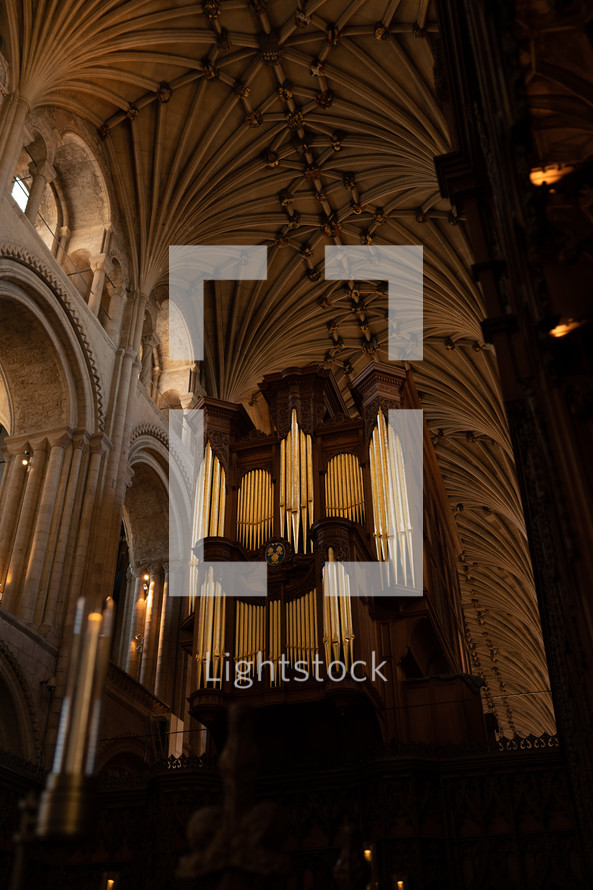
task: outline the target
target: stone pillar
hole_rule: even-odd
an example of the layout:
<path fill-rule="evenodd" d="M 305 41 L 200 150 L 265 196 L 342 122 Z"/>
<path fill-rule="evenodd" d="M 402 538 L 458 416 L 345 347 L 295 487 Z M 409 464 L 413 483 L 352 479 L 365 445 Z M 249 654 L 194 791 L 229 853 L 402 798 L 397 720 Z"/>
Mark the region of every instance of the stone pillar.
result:
<path fill-rule="evenodd" d="M 124 598 L 117 608 L 121 611 L 118 632 L 113 651 L 115 661 L 121 668 L 125 670 L 129 650 L 131 626 L 133 611 L 134 578 L 131 566 L 128 566 L 126 573 L 126 584 Z"/>
<path fill-rule="evenodd" d="M 89 438 L 86 432 L 78 431 L 72 437 L 73 451 L 57 540 L 52 562 L 47 599 L 41 621 L 51 626 L 56 626 L 56 616 L 64 588 L 64 572 L 75 507 L 83 456 L 89 447 Z"/>
<path fill-rule="evenodd" d="M 151 567 L 148 597 L 147 602 L 144 638 L 143 655 L 140 676 L 140 681 L 149 691 L 154 691 L 158 649 L 161 614 L 163 589 L 161 578 L 161 565 Z"/>
<path fill-rule="evenodd" d="M 67 255 L 70 238 L 72 233 L 68 226 L 62 226 L 57 229 L 55 246 L 54 248 L 57 261 L 62 264 Z"/>
<path fill-rule="evenodd" d="M 2 132 L 0 136 L 0 195 L 3 195 L 8 188 L 12 189 L 12 177 L 24 142 L 25 126 L 25 119 L 31 108 L 30 102 L 24 97 L 15 92 L 11 98 L 11 105 L 4 117 Z"/>
<path fill-rule="evenodd" d="M 143 567 L 132 566 L 131 570 L 135 579 L 131 628 L 126 663 L 126 670 L 134 679 L 139 679 L 144 646 L 146 610 L 146 592 L 143 586 L 149 582 L 144 576 L 149 574 Z"/>
<path fill-rule="evenodd" d="M 3 495 L 7 480 L 8 470 L 12 457 L 7 447 L 5 445 L 1 448 L 4 458 L 4 470 L 1 477 L 0 482 L 0 506 L 2 503 Z"/>
<path fill-rule="evenodd" d="M 65 450 L 71 439 L 70 433 L 66 433 L 50 444 L 50 452 L 36 515 L 35 524 L 23 588 L 21 613 L 24 621 L 28 623 L 32 620 L 41 584 L 42 573 L 49 537 L 53 514 L 56 506 L 58 487 L 64 458 Z"/>
<path fill-rule="evenodd" d="M 151 379 L 153 360 L 153 349 L 156 344 L 156 338 L 151 334 L 142 337 L 142 360 L 140 375 L 140 382 L 146 387 L 147 387 Z"/>
<path fill-rule="evenodd" d="M 42 483 L 47 454 L 47 440 L 43 439 L 35 445 L 31 444 L 32 454 L 28 467 L 24 494 L 17 522 L 16 531 L 5 584 L 4 601 L 7 609 L 15 614 L 20 613 L 20 605 L 22 590 L 21 580 L 26 563 L 28 545 L 34 524 L 36 510 Z"/>
<path fill-rule="evenodd" d="M 94 315 L 98 316 L 104 287 L 105 277 L 111 270 L 111 264 L 106 254 L 102 253 L 94 257 L 89 260 L 90 267 L 93 272 L 93 278 L 88 303 L 88 305 Z"/>
<path fill-rule="evenodd" d="M 155 695 L 172 707 L 172 693 L 176 674 L 177 648 L 177 633 L 179 622 L 179 608 L 181 601 L 181 597 L 169 597 L 169 564 L 163 564 L 164 573 L 161 617 L 155 683 Z"/>
<path fill-rule="evenodd" d="M 29 195 L 25 211 L 25 216 L 33 223 L 34 223 L 41 204 L 47 183 L 53 181 L 56 176 L 56 171 L 47 161 L 38 165 L 34 160 L 27 166 L 32 177 L 32 182 L 29 191 Z"/>
<path fill-rule="evenodd" d="M 89 562 L 89 543 L 93 526 L 96 497 L 101 465 L 105 453 L 109 447 L 109 440 L 102 434 L 96 434 L 90 441 L 90 457 L 86 480 L 73 568 L 70 586 L 70 590 L 74 598 L 78 597 L 83 589 L 83 580 L 86 568 Z M 97 596 L 95 602 L 92 594 L 87 587 L 86 592 L 89 609 L 92 607 L 100 609 L 104 596 Z"/>
<path fill-rule="evenodd" d="M 117 344 L 119 340 L 119 335 L 124 309 L 127 302 L 127 296 L 123 288 L 116 294 L 112 295 L 110 306 L 109 318 L 106 319 L 105 330 L 109 337 Z"/>
<path fill-rule="evenodd" d="M 22 493 L 28 468 L 21 463 L 25 457 L 22 448 L 18 451 L 12 451 L 8 445 L 10 460 L 5 469 L 3 481 L 2 496 L 0 503 L 0 583 L 3 587 L 6 577 L 15 529 L 18 518 Z M 3 605 L 7 604 L 3 598 Z"/>

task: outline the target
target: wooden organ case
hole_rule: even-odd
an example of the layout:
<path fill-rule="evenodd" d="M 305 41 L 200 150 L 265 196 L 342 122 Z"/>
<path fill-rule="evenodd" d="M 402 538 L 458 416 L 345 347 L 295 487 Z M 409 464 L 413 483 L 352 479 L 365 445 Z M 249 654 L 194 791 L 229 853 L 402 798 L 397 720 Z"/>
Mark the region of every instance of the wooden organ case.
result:
<path fill-rule="evenodd" d="M 391 546 L 389 521 L 398 525 L 398 564 L 404 585 L 413 565 L 406 550 L 412 546 L 405 497 L 395 498 L 397 517 L 389 517 L 388 478 L 395 478 L 405 494 L 405 468 L 386 421 L 388 410 L 421 407 L 410 372 L 373 361 L 349 385 L 358 413 L 351 417 L 332 373 L 321 367 L 292 368 L 265 377 L 260 387 L 269 411 L 270 433 L 257 431 L 243 407 L 204 397 L 198 405 L 204 412 L 205 450 L 195 495 L 194 538 L 203 538 L 206 561 L 267 561 L 267 597 L 223 597 L 214 577 L 193 558 L 190 563 L 190 609 L 181 629 L 184 648 L 191 656 L 190 714 L 221 744 L 226 709 L 234 701 L 244 701 L 256 710 L 268 757 L 281 748 L 287 757 L 295 744 L 324 749 L 329 757 L 336 746 L 357 752 L 394 738 L 403 743 L 437 743 L 476 741 L 486 738 L 478 681 L 470 675 L 457 575 L 460 544 L 428 431 L 424 429 L 424 596 L 379 598 L 350 596 L 342 561 L 385 561 Z M 339 596 L 323 596 L 324 585 L 332 585 Z M 335 662 L 331 677 L 326 669 Z"/>

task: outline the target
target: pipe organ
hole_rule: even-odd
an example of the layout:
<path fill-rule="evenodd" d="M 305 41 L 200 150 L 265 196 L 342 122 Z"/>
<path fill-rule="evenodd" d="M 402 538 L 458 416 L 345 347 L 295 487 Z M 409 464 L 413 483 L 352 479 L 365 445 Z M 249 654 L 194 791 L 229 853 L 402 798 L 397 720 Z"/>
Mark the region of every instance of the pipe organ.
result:
<path fill-rule="evenodd" d="M 413 529 L 407 492 L 406 477 L 401 442 L 387 422 L 380 406 L 369 449 L 374 523 L 374 535 L 378 560 L 389 561 L 395 567 L 396 583 L 408 587 L 414 587 L 413 534 Z"/>
<path fill-rule="evenodd" d="M 269 471 L 262 469 L 257 469 L 247 472 L 241 481 L 238 496 L 237 523 L 237 540 L 248 550 L 256 550 L 271 536 L 273 527 L 273 486 Z"/>
<path fill-rule="evenodd" d="M 313 519 L 313 482 L 312 437 L 299 428 L 296 409 L 292 409 L 291 425 L 286 437 L 280 440 L 280 526 L 296 552 L 308 552 L 308 532 Z"/>
<path fill-rule="evenodd" d="M 200 720 L 212 705 L 251 689 L 259 696 L 289 695 L 313 700 L 322 696 L 331 664 L 348 674 L 352 695 L 362 692 L 348 672 L 356 665 L 368 665 L 386 643 L 379 630 L 382 623 L 390 629 L 392 650 L 403 647 L 401 663 L 405 664 L 404 628 L 411 626 L 406 614 L 422 615 L 435 627 L 435 644 L 451 669 L 462 670 L 468 656 L 461 649 L 460 620 L 451 622 L 451 607 L 444 600 L 458 595 L 457 587 L 447 593 L 441 579 L 428 577 L 423 600 L 352 597 L 344 562 L 379 562 L 386 573 L 393 564 L 397 583 L 410 587 L 415 580 L 412 541 L 415 519 L 410 511 L 403 446 L 387 422 L 388 410 L 420 406 L 409 372 L 373 362 L 349 385 L 356 411 L 349 409 L 332 373 L 315 365 L 266 376 L 260 386 L 269 412 L 269 429 L 255 430 L 244 408 L 204 397 L 198 406 L 204 411 L 205 449 L 196 484 L 193 525 L 194 547 L 189 559 L 189 615 L 182 626 L 184 645 L 192 660 L 190 710 Z M 440 536 L 438 546 L 450 555 L 449 588 L 455 575 L 456 538 L 437 469 L 425 482 L 425 518 L 429 520 L 428 539 Z M 267 561 L 267 597 L 226 596 L 211 564 L 229 560 L 237 562 Z M 373 680 L 375 700 L 383 698 L 395 721 L 399 706 L 383 683 Z M 398 663 L 390 663 L 392 677 L 398 676 Z M 322 666 L 321 679 L 315 676 L 316 667 Z M 203 551 L 195 545 L 203 538 Z"/>

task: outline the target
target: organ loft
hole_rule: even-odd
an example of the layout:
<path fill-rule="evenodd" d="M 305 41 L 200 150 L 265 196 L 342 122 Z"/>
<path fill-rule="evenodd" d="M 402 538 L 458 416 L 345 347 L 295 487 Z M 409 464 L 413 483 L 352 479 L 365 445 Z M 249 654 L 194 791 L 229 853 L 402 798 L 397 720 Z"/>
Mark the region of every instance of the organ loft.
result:
<path fill-rule="evenodd" d="M 190 613 L 182 624 L 182 645 L 191 658 L 189 712 L 220 740 L 227 707 L 236 700 L 256 707 L 267 758 L 294 756 L 290 745 L 301 744 L 304 731 L 318 751 L 328 757 L 334 749 L 366 750 L 395 738 L 404 743 L 466 742 L 486 739 L 478 679 L 470 674 L 456 571 L 460 546 L 427 430 L 423 430 L 424 484 L 423 506 L 412 495 L 412 461 L 418 458 L 390 425 L 388 413 L 421 407 L 410 372 L 373 361 L 349 385 L 357 412 L 351 417 L 332 372 L 317 365 L 266 375 L 261 385 L 267 432 L 256 429 L 243 407 L 204 397 L 197 407 L 204 417 L 205 452 L 197 476 L 193 528 L 196 539 L 203 539 L 203 569 L 194 555 L 189 572 Z M 215 563 L 267 561 L 267 594 L 264 599 L 239 589 L 229 597 L 217 577 Z M 352 580 L 343 564 L 370 563 L 382 569 L 383 589 L 374 590 L 372 580 Z"/>

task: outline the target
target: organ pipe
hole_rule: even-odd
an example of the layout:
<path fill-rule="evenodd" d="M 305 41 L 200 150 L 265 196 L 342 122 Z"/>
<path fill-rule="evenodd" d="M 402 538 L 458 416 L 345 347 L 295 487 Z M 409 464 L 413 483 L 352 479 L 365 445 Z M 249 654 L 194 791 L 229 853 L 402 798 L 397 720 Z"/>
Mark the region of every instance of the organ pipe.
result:
<path fill-rule="evenodd" d="M 370 462 L 374 519 L 374 532 L 378 558 L 394 567 L 395 583 L 411 587 L 415 586 L 414 575 L 412 541 L 412 526 L 409 509 L 403 453 L 400 440 L 386 421 L 380 408 L 370 444 Z"/>
<path fill-rule="evenodd" d="M 350 587 L 348 575 L 341 563 L 335 561 L 334 549 L 330 547 L 328 551 L 328 560 L 324 567 L 323 578 L 324 593 L 323 608 L 324 618 L 323 639 L 326 663 L 339 660 L 343 661 L 347 668 L 352 664 L 354 637 L 350 592 Z"/>
<path fill-rule="evenodd" d="M 308 531 L 313 519 L 314 502 L 313 493 L 312 438 L 299 429 L 296 410 L 293 409 L 290 429 L 285 440 L 281 440 L 280 458 L 281 462 L 280 473 L 280 510 L 281 526 L 296 552 L 307 553 L 309 548 Z"/>
<path fill-rule="evenodd" d="M 213 567 L 209 566 L 207 575 L 202 584 L 201 591 L 195 654 L 197 685 L 199 689 L 207 686 L 210 679 L 222 680 L 224 656 L 224 642 L 226 600 L 219 581 L 214 582 Z"/>
<path fill-rule="evenodd" d="M 329 461 L 325 477 L 326 516 L 340 516 L 361 524 L 365 522 L 363 478 L 362 470 L 356 456 L 350 453 L 343 453 L 335 456 Z"/>
<path fill-rule="evenodd" d="M 313 589 L 307 593 L 286 603 L 285 608 L 286 619 L 287 659 L 290 664 L 294 666 L 297 661 L 306 662 L 310 669 L 315 656 L 318 652 L 317 639 L 317 591 Z"/>
<path fill-rule="evenodd" d="M 273 485 L 269 471 L 261 469 L 255 469 L 245 474 L 242 479 L 239 492 L 237 515 L 237 538 L 245 548 L 251 550 L 258 549 L 271 536 L 273 528 Z"/>

